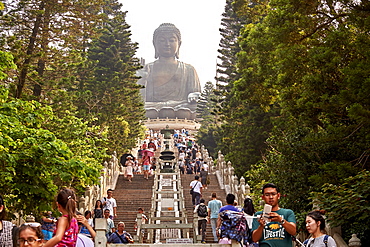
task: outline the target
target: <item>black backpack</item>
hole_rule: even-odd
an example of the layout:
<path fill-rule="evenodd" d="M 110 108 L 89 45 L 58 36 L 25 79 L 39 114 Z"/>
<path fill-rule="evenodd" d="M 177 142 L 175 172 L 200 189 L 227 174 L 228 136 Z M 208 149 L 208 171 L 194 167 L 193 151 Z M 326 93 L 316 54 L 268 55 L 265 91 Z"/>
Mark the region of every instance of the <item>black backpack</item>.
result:
<path fill-rule="evenodd" d="M 201 217 L 206 217 L 208 216 L 207 207 L 207 206 L 203 204 L 204 205 L 199 205 L 197 211 L 198 216 Z"/>

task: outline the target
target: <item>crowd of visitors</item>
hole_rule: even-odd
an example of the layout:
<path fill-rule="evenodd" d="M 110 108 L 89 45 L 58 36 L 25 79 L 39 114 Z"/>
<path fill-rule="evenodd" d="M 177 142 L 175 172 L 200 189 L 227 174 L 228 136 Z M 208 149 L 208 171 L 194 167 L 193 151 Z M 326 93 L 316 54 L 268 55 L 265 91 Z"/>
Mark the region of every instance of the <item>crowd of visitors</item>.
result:
<path fill-rule="evenodd" d="M 291 247 L 296 245 L 292 244 L 296 241 L 301 245 L 307 247 L 337 247 L 334 239 L 325 233 L 325 225 L 324 212 L 317 210 L 308 213 L 306 217 L 306 228 L 310 236 L 303 244 L 296 240 L 296 220 L 294 212 L 289 209 L 281 208 L 279 205 L 280 193 L 279 189 L 275 184 L 267 183 L 262 187 L 262 198 L 265 204 L 271 206 L 271 213 L 265 213 L 261 211 L 256 212 L 251 198 L 245 198 L 243 207 L 238 206 L 235 200 L 235 195 L 229 193 L 226 197 L 227 205 L 223 206 L 221 201 L 217 199 L 217 194 L 213 192 L 207 206 L 204 198 L 199 199 L 199 203 L 194 207 L 194 213 L 198 213 L 198 231 L 202 238 L 202 243 L 205 243 L 205 238 L 206 224 L 211 223 L 214 241 L 223 244 L 230 244 L 232 239 L 236 240 L 245 246 L 276 247 Z M 192 184 L 197 184 L 198 178 L 196 177 Z M 250 219 L 254 223 L 248 223 Z M 204 211 L 208 212 L 206 215 Z"/>
<path fill-rule="evenodd" d="M 212 193 L 208 204 L 202 194 L 210 182 L 208 174 L 208 164 L 202 160 L 198 146 L 190 136 L 188 130 L 176 130 L 174 134 L 176 147 L 178 148 L 178 165 L 182 174 L 194 174 L 194 180 L 189 184 L 194 211 L 198 216 L 198 231 L 202 238 L 201 242 L 206 244 L 206 224 L 211 224 L 214 242 L 230 244 L 231 238 L 241 242 L 246 246 L 274 247 L 287 246 L 292 246 L 296 233 L 296 218 L 293 210 L 279 207 L 280 191 L 276 184 L 268 183 L 263 186 L 261 197 L 265 204 L 271 206 L 271 212 L 267 213 L 262 211 L 256 212 L 251 198 L 245 198 L 243 207 L 238 206 L 234 194 L 227 194 L 226 199 L 227 205 L 223 206 L 221 201 L 217 197 L 216 193 Z M 45 212 L 40 219 L 41 224 L 27 223 L 17 228 L 10 222 L 5 220 L 6 211 L 3 199 L 0 194 L 0 247 L 23 246 L 27 245 L 48 247 L 53 246 L 94 246 L 94 239 L 96 235 L 94 228 L 96 218 L 103 218 L 107 221 L 106 228 L 106 237 L 108 243 L 126 244 L 133 243 L 133 238 L 125 229 L 125 223 L 120 221 L 116 227 L 113 220 L 117 217 L 117 203 L 113 195 L 114 191 L 108 188 L 106 196 L 96 201 L 94 209 L 90 211 L 86 211 L 83 215 L 76 211 L 76 197 L 74 191 L 70 189 L 61 189 L 56 198 L 56 204 L 62 216 L 57 219 L 53 216 L 51 211 Z M 131 182 L 134 174 L 142 174 L 146 180 L 156 167 L 156 161 L 153 154 L 161 145 L 160 132 L 152 132 L 149 139 L 143 141 L 138 158 L 128 155 L 121 158 L 121 165 L 124 161 L 124 173 L 127 180 Z M 325 220 L 323 216 L 324 211 L 312 211 L 306 215 L 306 227 L 310 236 L 302 245 L 312 247 L 336 247 L 335 239 L 325 234 Z M 143 208 L 139 207 L 137 213 L 142 215 L 140 224 L 146 224 L 148 219 L 144 212 Z M 135 231 L 139 225 L 136 219 Z M 141 234 L 145 235 L 143 229 Z"/>
<path fill-rule="evenodd" d="M 150 176 L 154 174 L 156 167 L 157 160 L 154 156 L 157 149 L 161 147 L 162 140 L 161 142 L 162 135 L 157 131 L 150 130 L 146 138 L 142 143 L 138 152 L 137 158 L 130 154 L 123 154 L 120 159 L 120 163 L 123 167 L 123 172 L 128 181 L 132 182 L 133 177 L 136 175 L 143 175 L 144 178 L 148 180 Z"/>
<path fill-rule="evenodd" d="M 116 203 L 113 197 L 113 190 L 108 189 L 106 197 L 96 201 L 94 212 L 86 211 L 83 215 L 76 210 L 76 197 L 73 190 L 65 188 L 60 190 L 56 198 L 56 203 L 58 210 L 62 215 L 57 219 L 52 216 L 52 211 L 44 212 L 40 219 L 41 223 L 33 222 L 27 222 L 18 227 L 10 222 L 5 220 L 6 214 L 5 206 L 2 196 L 0 195 L 0 247 L 31 246 L 39 246 L 82 247 L 93 247 L 96 234 L 94 227 L 95 218 L 105 218 L 107 222 L 106 229 L 106 237 L 108 243 L 133 243 L 133 239 L 130 234 L 123 230 L 125 226 L 124 222 L 119 222 L 116 229 L 113 219 L 116 217 Z M 140 211 L 145 219 L 144 211 L 140 207 Z"/>

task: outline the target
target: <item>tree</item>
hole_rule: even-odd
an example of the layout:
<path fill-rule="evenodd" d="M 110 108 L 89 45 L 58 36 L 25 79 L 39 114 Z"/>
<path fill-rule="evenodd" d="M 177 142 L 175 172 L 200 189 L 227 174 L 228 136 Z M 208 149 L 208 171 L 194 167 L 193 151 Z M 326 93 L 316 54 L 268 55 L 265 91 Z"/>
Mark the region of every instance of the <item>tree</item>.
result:
<path fill-rule="evenodd" d="M 343 180 L 343 183 L 338 185 L 327 183 L 322 186 L 321 192 L 312 193 L 312 198 L 320 208 L 324 208 L 327 210 L 327 214 L 329 221 L 332 226 L 343 226 L 342 229 L 347 237 L 356 232 L 361 241 L 361 245 L 368 246 L 370 242 L 368 238 L 370 230 L 369 226 L 370 222 L 370 216 L 365 212 L 369 212 L 370 193 L 369 188 L 370 176 L 370 172 L 367 170 L 358 173 Z"/>
<path fill-rule="evenodd" d="M 218 70 L 221 76 L 217 77 L 218 81 L 217 87 L 215 93 L 219 100 L 217 102 L 220 107 L 217 113 L 220 115 L 221 123 L 218 132 L 220 136 L 218 140 L 218 147 L 232 163 L 238 176 L 242 176 L 245 172 L 249 170 L 250 166 L 261 161 L 267 147 L 265 141 L 271 128 L 269 121 L 270 113 L 266 113 L 264 109 L 254 102 L 250 101 L 244 90 L 247 86 L 244 84 L 253 83 L 252 78 L 241 78 L 243 72 L 235 65 L 249 61 L 244 61 L 245 57 L 241 50 L 241 46 L 238 40 L 244 27 L 251 19 L 238 9 L 243 6 L 241 1 L 227 1 L 222 21 L 224 28 L 220 29 L 222 37 L 220 44 L 221 48 L 219 51 L 221 63 Z"/>
<path fill-rule="evenodd" d="M 33 101 L 25 101 L 8 98 L 9 91 L 1 86 L 0 111 L 0 124 L 1 128 L 0 137 L 0 171 L 2 179 L 1 190 L 6 199 L 11 212 L 22 212 L 25 214 L 34 213 L 36 214 L 44 210 L 50 210 L 55 195 L 58 189 L 64 186 L 73 187 L 80 193 L 86 186 L 96 183 L 101 167 L 90 158 L 80 159 L 80 155 L 74 155 L 65 143 L 59 139 L 51 132 L 41 127 L 44 121 L 49 119 L 54 120 L 53 112 L 50 107 L 44 107 L 40 103 Z"/>
<path fill-rule="evenodd" d="M 48 93 L 51 90 L 67 87 L 67 85 L 62 83 L 64 78 L 71 74 L 68 65 L 74 62 L 73 59 L 76 58 L 76 51 L 84 50 L 89 39 L 95 34 L 91 32 L 93 26 L 99 22 L 99 16 L 97 10 L 101 4 L 101 0 L 88 1 L 80 0 L 73 3 L 66 2 L 62 3 L 42 0 L 43 1 L 12 1 L 6 3 L 6 7 L 0 18 L 0 23 L 3 28 L 0 33 L 3 47 L 14 55 L 16 64 L 18 69 L 11 80 L 12 90 L 12 94 L 17 98 L 32 98 L 40 101 L 46 98 L 50 100 Z"/>
<path fill-rule="evenodd" d="M 228 113 L 231 107 L 229 101 L 233 96 L 230 92 L 233 86 L 234 81 L 238 79 L 240 75 L 236 67 L 237 59 L 236 55 L 240 50 L 238 39 L 241 30 L 246 21 L 237 14 L 233 6 L 236 2 L 233 0 L 226 0 L 225 10 L 220 24 L 224 27 L 219 29 L 222 37 L 220 41 L 220 49 L 218 49 L 219 54 L 218 59 L 221 61 L 218 64 L 216 80 L 217 80 L 215 93 L 216 97 L 213 99 L 218 103 L 217 105 L 221 109 L 215 109 L 217 114 L 222 116 Z"/>
<path fill-rule="evenodd" d="M 122 13 L 109 24 L 113 33 L 127 45 L 120 45 L 119 59 L 113 61 L 117 64 L 111 68 L 120 68 L 105 78 L 115 83 L 125 81 L 123 98 L 129 102 L 122 101 L 115 90 L 106 90 L 113 94 L 111 100 L 120 100 L 110 105 L 104 105 L 106 112 L 101 116 L 97 114 L 89 118 L 78 104 L 83 95 L 89 93 L 84 83 L 90 83 L 90 89 L 94 89 L 94 79 L 101 83 L 105 79 L 96 71 L 104 67 L 96 60 L 92 60 L 88 55 L 88 49 L 92 40 L 96 40 L 111 16 L 106 10 L 113 9 L 121 5 L 103 5 L 107 1 L 97 0 L 89 1 L 81 0 L 70 2 L 55 2 L 53 1 L 7 1 L 5 8 L 0 17 L 0 43 L 6 53 L 0 51 L 0 76 L 2 80 L 0 110 L 0 171 L 4 181 L 1 185 L 2 193 L 6 194 L 7 205 L 15 212 L 21 210 L 25 213 L 37 213 L 50 208 L 58 188 L 66 186 L 75 188 L 81 194 L 86 186 L 96 184 L 102 162 L 107 156 L 108 146 L 110 154 L 113 150 L 133 147 L 141 130 L 140 117 L 140 102 L 134 73 L 137 66 L 133 58 L 136 48 L 129 41 L 129 32 L 121 31 L 128 28 Z M 119 140 L 121 131 L 126 139 Z M 118 133 L 116 139 L 112 138 L 114 132 Z M 138 108 L 137 115 L 131 114 Z M 127 146 L 115 147 L 123 143 Z M 34 207 L 34 201 L 40 202 Z M 122 29 L 117 25 L 123 23 Z"/>
<path fill-rule="evenodd" d="M 108 131 L 109 150 L 121 153 L 126 152 L 136 144 L 137 137 L 143 132 L 140 121 L 144 119 L 144 112 L 143 103 L 139 94 L 140 86 L 136 83 L 138 78 L 134 74 L 140 67 L 138 60 L 134 57 L 137 47 L 137 43 L 133 43 L 130 38 L 131 34 L 129 30 L 129 26 L 125 20 L 126 12 L 120 11 L 121 5 L 115 1 L 107 1 L 103 9 L 103 13 L 107 16 L 99 31 L 101 34 L 98 38 L 94 39 L 87 53 L 90 62 L 92 74 L 88 76 L 80 83 L 79 90 L 80 95 L 78 104 L 80 113 L 82 117 L 92 122 L 93 124 L 106 127 Z"/>
<path fill-rule="evenodd" d="M 203 126 L 207 126 L 215 122 L 214 117 L 213 115 L 212 117 L 212 111 L 215 106 L 214 107 L 214 102 L 211 101 L 212 97 L 214 97 L 214 86 L 211 82 L 207 82 L 200 96 L 199 101 L 197 105 L 197 118 L 201 119 L 202 123 Z"/>
<path fill-rule="evenodd" d="M 137 86 L 134 82 L 134 72 L 138 67 L 133 57 L 137 48 L 129 39 L 128 25 L 124 21 L 125 15 L 119 10 L 121 6 L 114 1 L 96 0 L 91 1 L 80 0 L 72 2 L 32 1 L 15 1 L 7 2 L 3 13 L 0 17 L 0 23 L 3 27 L 0 33 L 0 43 L 14 56 L 17 67 L 6 80 L 14 97 L 26 100 L 37 100 L 43 104 L 51 106 L 55 115 L 60 119 L 65 118 L 64 123 L 71 121 L 73 117 L 81 118 L 94 128 L 94 139 L 102 135 L 98 134 L 108 132 L 109 142 L 103 139 L 99 140 L 99 144 L 104 145 L 101 150 L 106 149 L 110 152 L 126 150 L 134 146 L 138 135 L 142 133 L 142 128 L 140 121 L 143 117 L 142 104 L 139 99 Z M 103 115 L 95 114 L 88 117 L 90 104 L 95 104 L 97 100 L 93 101 L 91 99 L 96 96 L 98 100 L 103 99 L 97 94 L 90 97 L 90 88 L 95 89 L 94 82 L 96 59 L 91 59 L 88 55 L 91 41 L 96 39 L 111 24 L 111 33 L 116 33 L 116 38 L 121 40 L 119 59 L 114 60 L 117 74 L 108 76 L 105 80 L 112 80 L 113 85 L 117 80 L 125 80 L 126 85 L 120 84 L 127 90 L 120 96 L 124 99 L 117 102 L 117 94 L 108 97 L 112 102 L 105 106 Z M 52 123 L 45 127 L 52 131 L 60 129 Z M 88 90 L 85 86 L 86 81 L 92 85 Z M 123 113 L 115 110 L 127 107 Z M 61 132 L 59 137 L 68 142 Z M 85 104 L 86 112 L 81 105 Z M 102 81 L 102 76 L 96 78 Z"/>
<path fill-rule="evenodd" d="M 242 73 L 241 79 L 235 83 L 235 90 L 242 99 L 260 106 L 266 112 L 273 113 L 271 120 L 273 127 L 268 133 L 267 144 L 270 146 L 262 164 L 253 165 L 249 174 L 258 180 L 266 179 L 279 185 L 286 196 L 282 201 L 282 205 L 294 209 L 297 213 L 309 210 L 310 199 L 307 192 L 321 190 L 324 183 L 329 182 L 334 185 L 340 185 L 349 177 L 369 168 L 369 127 L 369 97 L 363 95 L 369 95 L 369 67 L 363 65 L 369 63 L 369 26 L 363 24 L 368 17 L 368 6 L 365 2 L 331 1 L 312 2 L 286 1 L 259 1 L 253 6 L 246 4 L 239 9 L 258 22 L 246 25 L 240 40 L 241 50 L 238 68 Z M 346 222 L 362 225 L 362 222 L 346 218 Z M 263 167 L 263 173 L 258 173 Z"/>
<path fill-rule="evenodd" d="M 201 126 L 197 133 L 197 140 L 198 144 L 203 145 L 207 148 L 211 156 L 215 156 L 218 150 L 216 150 L 217 144 L 216 144 L 218 124 L 217 123 L 217 118 L 215 114 L 214 116 L 215 103 L 213 100 L 215 96 L 214 93 L 214 86 L 211 82 L 207 82 L 202 93 L 201 94 L 197 106 L 197 116 L 200 120 Z"/>

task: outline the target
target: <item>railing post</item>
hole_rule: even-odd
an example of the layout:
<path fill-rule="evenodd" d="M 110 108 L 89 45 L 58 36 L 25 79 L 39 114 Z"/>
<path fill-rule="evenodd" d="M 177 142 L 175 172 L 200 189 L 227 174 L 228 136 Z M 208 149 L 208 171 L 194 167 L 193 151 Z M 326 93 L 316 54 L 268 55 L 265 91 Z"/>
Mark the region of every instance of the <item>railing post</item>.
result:
<path fill-rule="evenodd" d="M 143 239 L 142 226 L 142 214 L 137 214 L 136 221 L 137 227 L 136 236 L 134 237 L 138 238 L 139 243 L 143 243 Z M 134 241 L 138 241 L 136 240 L 134 239 Z"/>
<path fill-rule="evenodd" d="M 359 238 L 358 239 L 356 234 L 352 234 L 352 236 L 350 240 L 349 241 L 349 245 L 347 246 L 352 247 L 361 247 L 361 242 Z"/>
<path fill-rule="evenodd" d="M 98 247 L 105 247 L 107 243 L 106 232 L 107 224 L 107 220 L 104 218 L 96 218 L 95 221 L 95 229 L 96 233 L 95 240 L 95 246 Z"/>
<path fill-rule="evenodd" d="M 193 235 L 194 237 L 193 242 L 195 243 L 199 243 L 200 241 L 198 240 L 199 238 L 200 233 L 199 233 L 198 229 L 199 231 L 198 226 L 198 217 L 197 213 L 194 213 L 193 216 Z"/>

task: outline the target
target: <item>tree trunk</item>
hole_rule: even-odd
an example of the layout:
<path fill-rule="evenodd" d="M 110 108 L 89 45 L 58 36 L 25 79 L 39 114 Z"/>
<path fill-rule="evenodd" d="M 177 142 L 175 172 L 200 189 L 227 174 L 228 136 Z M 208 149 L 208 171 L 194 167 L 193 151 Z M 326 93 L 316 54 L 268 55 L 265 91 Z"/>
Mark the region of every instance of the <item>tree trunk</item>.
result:
<path fill-rule="evenodd" d="M 22 66 L 22 67 L 18 81 L 17 88 L 16 86 L 15 98 L 20 98 L 25 84 L 29 66 L 30 66 L 32 55 L 34 51 L 35 44 L 38 33 L 40 29 L 41 22 L 43 17 L 42 10 L 44 9 L 45 5 L 44 1 L 42 1 L 39 6 L 40 14 L 37 15 L 32 32 L 26 54 L 26 58 Z"/>

